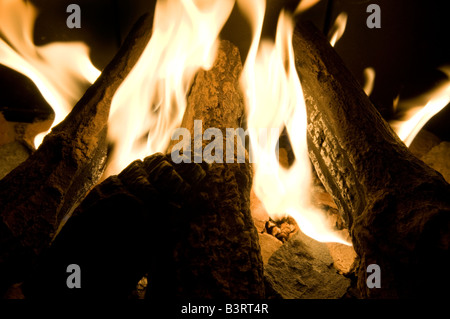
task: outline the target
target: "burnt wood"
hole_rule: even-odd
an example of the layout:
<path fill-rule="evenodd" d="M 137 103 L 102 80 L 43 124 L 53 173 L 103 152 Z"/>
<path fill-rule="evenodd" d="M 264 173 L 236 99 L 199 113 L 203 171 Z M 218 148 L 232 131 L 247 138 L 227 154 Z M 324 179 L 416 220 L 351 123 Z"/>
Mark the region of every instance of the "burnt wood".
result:
<path fill-rule="evenodd" d="M 421 297 L 440 296 L 443 287 L 449 287 L 449 260 L 450 186 L 440 174 L 415 157 L 411 153 L 378 112 L 340 58 L 320 32 L 309 24 L 297 24 L 293 39 L 296 66 L 302 85 L 306 103 L 308 119 L 308 130 L 307 139 L 310 158 L 319 177 L 326 189 L 333 197 L 349 229 L 355 250 L 360 258 L 357 270 L 358 284 L 362 297 L 377 298 Z M 378 264 L 381 269 L 381 288 L 367 288 L 367 267 L 371 264 Z"/>
<path fill-rule="evenodd" d="M 0 181 L 0 294 L 11 283 L 21 281 L 34 259 L 50 242 L 57 232 L 64 218 L 67 218 L 73 208 L 97 182 L 103 172 L 107 150 L 106 135 L 110 104 L 115 92 L 137 61 L 151 36 L 152 16 L 146 15 L 138 21 L 122 47 L 94 84 L 86 92 L 67 117 L 48 134 L 39 148 L 29 158 Z"/>
<path fill-rule="evenodd" d="M 118 175 L 110 177 L 94 188 L 76 210 L 48 249 L 40 256 L 38 264 L 32 273 L 28 275 L 22 287 L 25 297 L 35 299 L 66 299 L 70 298 L 111 299 L 125 299 L 129 297 L 139 279 L 158 265 L 165 271 L 158 274 L 151 272 L 154 282 L 163 281 L 161 297 L 165 296 L 165 291 L 171 288 L 177 279 L 174 269 L 175 261 L 172 253 L 177 242 L 185 239 L 188 223 L 202 207 L 202 195 L 197 191 L 197 187 L 204 178 L 206 174 L 203 168 L 196 164 L 182 165 L 172 165 L 170 158 L 158 153 L 145 159 L 133 162 Z M 81 289 L 69 289 L 65 283 L 69 275 L 66 270 L 69 264 L 78 264 L 81 270 Z M 165 276 L 165 272 L 170 272 L 170 276 Z"/>

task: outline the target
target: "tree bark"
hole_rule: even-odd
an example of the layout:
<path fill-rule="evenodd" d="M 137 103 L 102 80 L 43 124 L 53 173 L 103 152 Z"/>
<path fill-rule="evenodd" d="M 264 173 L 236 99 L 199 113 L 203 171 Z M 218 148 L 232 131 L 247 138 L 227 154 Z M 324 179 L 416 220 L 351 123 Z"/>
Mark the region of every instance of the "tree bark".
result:
<path fill-rule="evenodd" d="M 146 298 L 169 300 L 176 298 L 260 298 L 264 297 L 263 268 L 257 232 L 250 214 L 250 191 L 252 179 L 250 163 L 175 163 L 172 159 L 174 155 L 153 154 L 143 161 L 137 160 L 131 164 L 117 176 L 110 177 L 92 190 L 64 227 L 44 256 L 34 274 L 24 283 L 24 291 L 27 297 L 91 297 L 126 298 L 142 276 L 147 275 L 148 283 Z M 190 130 L 192 136 L 186 137 L 191 144 L 194 140 L 194 120 L 202 120 L 204 130 L 210 127 L 216 127 L 220 129 L 237 127 L 244 112 L 243 98 L 239 90 L 238 81 L 242 67 L 238 50 L 230 42 L 222 41 L 215 64 L 209 71 L 199 70 L 188 96 L 187 110 L 182 125 Z M 83 276 L 83 288 L 70 290 L 66 287 L 67 266 L 73 263 L 80 265 Z M 192 154 L 183 153 L 185 159 L 191 158 Z M 201 149 L 207 144 L 204 140 Z"/>
<path fill-rule="evenodd" d="M 375 298 L 428 297 L 441 294 L 439 287 L 449 283 L 448 267 L 449 261 L 450 187 L 440 174 L 412 155 L 375 108 L 337 54 L 322 35 L 312 25 L 298 24 L 295 30 L 293 40 L 297 71 L 302 84 L 308 115 L 308 132 L 307 139 L 310 158 L 320 179 L 335 201 L 349 229 L 355 250 L 360 260 L 357 272 L 359 289 L 363 297 Z M 379 264 L 381 271 L 381 288 L 369 288 L 365 280 L 371 275 L 366 271 L 369 264 Z"/>
<path fill-rule="evenodd" d="M 51 241 L 64 219 L 69 216 L 73 208 L 95 184 L 103 172 L 107 152 L 106 133 L 110 104 L 116 90 L 135 64 L 151 36 L 152 17 L 148 15 L 142 18 L 136 25 L 122 47 L 94 84 L 89 88 L 64 121 L 59 124 L 45 138 L 39 149 L 24 162 L 0 181 L 0 293 L 13 282 L 21 281 L 35 258 Z"/>
<path fill-rule="evenodd" d="M 209 205 L 198 218 L 191 221 L 187 241 L 182 241 L 183 247 L 178 250 L 183 252 L 185 260 L 181 263 L 180 270 L 188 263 L 190 270 L 184 273 L 179 285 L 183 287 L 178 296 L 186 297 L 219 298 L 259 298 L 264 297 L 263 266 L 258 237 L 250 212 L 250 193 L 252 181 L 252 170 L 247 157 L 245 163 L 238 163 L 239 147 L 243 147 L 238 136 L 232 135 L 233 142 L 231 147 L 227 129 L 239 129 L 244 116 L 245 108 L 239 85 L 239 77 L 242 71 L 241 59 L 238 49 L 228 41 L 222 40 L 214 66 L 208 71 L 199 70 L 187 100 L 187 108 L 181 126 L 190 130 L 192 150 L 190 154 L 183 154 L 194 159 L 200 155 L 194 151 L 196 147 L 202 150 L 203 162 L 207 160 L 205 153 L 210 142 L 201 137 L 208 128 L 214 128 L 222 131 L 222 136 L 214 136 L 220 144 L 213 155 L 219 154 L 218 159 L 208 165 L 207 175 L 204 181 L 204 191 L 208 196 Z M 194 125 L 195 120 L 202 120 L 202 130 L 197 132 Z M 226 157 L 232 153 L 233 163 L 227 163 Z M 149 296 L 156 296 L 158 289 L 154 289 Z M 175 150 L 170 143 L 169 152 Z"/>

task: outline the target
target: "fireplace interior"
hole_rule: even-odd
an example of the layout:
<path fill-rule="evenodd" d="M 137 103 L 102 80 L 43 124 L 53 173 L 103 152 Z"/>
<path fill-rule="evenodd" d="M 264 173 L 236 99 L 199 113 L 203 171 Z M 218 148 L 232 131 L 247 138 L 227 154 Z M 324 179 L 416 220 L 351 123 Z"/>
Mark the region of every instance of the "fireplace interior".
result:
<path fill-rule="evenodd" d="M 124 122 L 131 110 L 131 95 L 124 94 L 124 107 L 116 104 L 129 78 L 133 77 L 158 29 L 157 22 L 166 30 L 183 22 L 160 16 L 160 12 L 180 10 L 175 1 L 80 0 L 81 28 L 67 28 L 69 1 L 16 1 L 26 8 L 37 8 L 37 18 L 26 23 L 34 26 L 30 53 L 23 53 L 29 42 L 12 40 L 5 25 L 25 23 L 10 1 L 0 0 L 0 225 L 0 293 L 4 299 L 116 298 L 157 300 L 180 299 L 332 299 L 449 297 L 440 287 L 450 283 L 448 267 L 450 212 L 450 108 L 450 49 L 446 42 L 450 30 L 442 2 L 397 1 L 379 0 L 381 28 L 369 28 L 367 7 L 373 2 L 358 0 L 301 1 L 305 7 L 299 12 L 299 0 L 227 1 L 228 8 L 193 11 L 199 15 L 186 19 L 193 25 L 217 11 L 230 11 L 217 28 L 216 54 L 206 70 L 200 66 L 180 76 L 185 91 L 181 95 L 185 109 L 178 115 L 179 123 L 153 122 L 146 131 L 158 151 L 134 153 L 112 137 L 125 136 L 143 115 L 137 112 L 130 126 Z M 281 65 L 289 80 L 295 74 L 300 81 L 304 111 L 304 126 L 293 109 L 280 123 L 277 139 L 277 167 L 251 162 L 250 135 L 240 141 L 238 136 L 227 136 L 227 129 L 252 128 L 255 113 L 269 115 L 268 123 L 284 111 L 270 95 L 279 83 L 269 84 L 267 92 L 257 91 L 254 101 L 247 96 L 253 85 L 241 86 L 246 75 L 271 81 L 276 75 L 250 67 L 258 3 L 266 3 L 260 37 L 271 42 L 282 38 L 280 12 L 288 12 L 294 23 L 290 39 L 293 56 L 283 55 Z M 44 47 L 55 42 L 70 43 L 78 40 L 86 44 L 94 71 L 91 80 L 73 80 L 77 88 L 62 84 L 69 92 L 69 109 L 61 119 L 37 83 L 22 70 L 33 54 L 42 59 Z M 274 192 L 293 194 L 295 203 L 307 198 L 309 210 L 320 212 L 322 225 L 312 229 L 331 229 L 330 234 L 317 234 L 306 227 L 315 217 L 290 212 L 291 201 Z M 417 135 L 401 135 L 406 123 L 433 102 L 442 108 L 415 126 Z M 178 163 L 173 156 L 178 138 L 169 140 L 174 128 L 183 128 L 190 146 L 183 146 Z M 269 186 L 280 182 L 259 177 L 279 169 L 286 182 L 278 190 Z M 212 152 L 206 153 L 212 138 L 204 138 L 209 131 L 224 138 Z M 69 56 L 45 74 L 55 74 L 74 63 Z M 8 58 L 9 47 L 21 57 L 13 68 Z M 244 162 L 239 162 L 239 143 L 245 143 Z M 152 116 L 162 114 L 163 107 L 153 105 Z M 150 143 L 139 135 L 132 145 Z M 303 154 L 308 164 L 296 170 Z M 77 287 L 76 272 L 81 271 L 81 288 Z M 181 73 L 181 59 L 171 62 Z M 342 35 L 333 44 L 329 42 L 340 30 Z M 177 93 L 165 98 L 177 104 Z M 149 54 L 163 66 L 164 58 Z M 141 87 L 143 79 L 127 86 Z M 154 80 L 152 87 L 168 85 Z M 297 82 L 282 82 L 281 89 Z M 155 67 L 146 73 L 157 74 L 157 62 Z M 187 0 L 183 9 L 195 6 Z M 209 41 L 205 35 L 197 47 Z M 272 107 L 261 108 L 265 99 Z M 208 161 L 205 153 L 217 160 Z"/>

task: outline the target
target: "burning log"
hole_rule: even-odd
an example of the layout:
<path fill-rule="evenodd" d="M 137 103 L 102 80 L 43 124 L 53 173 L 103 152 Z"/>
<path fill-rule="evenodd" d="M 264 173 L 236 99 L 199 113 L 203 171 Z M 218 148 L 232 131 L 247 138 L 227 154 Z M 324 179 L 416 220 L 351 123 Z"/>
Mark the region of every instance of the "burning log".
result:
<path fill-rule="evenodd" d="M 293 41 L 297 70 L 302 83 L 308 114 L 308 143 L 310 158 L 320 179 L 335 201 L 350 231 L 355 250 L 360 258 L 357 272 L 359 289 L 363 297 L 380 298 L 417 297 L 438 295 L 442 290 L 438 288 L 449 283 L 448 269 L 450 210 L 450 188 L 441 175 L 412 155 L 375 108 L 338 56 L 323 36 L 311 26 L 299 24 L 295 31 Z M 381 272 L 381 288 L 370 288 L 366 283 L 368 267 L 371 263 L 379 265 Z"/>
<path fill-rule="evenodd" d="M 184 298 L 260 298 L 264 297 L 263 266 L 257 232 L 250 213 L 250 191 L 252 179 L 250 163 L 236 163 L 236 152 L 234 163 L 191 163 L 192 157 L 185 148 L 181 157 L 187 162 L 175 163 L 172 153 L 166 155 L 158 154 L 133 162 L 117 176 L 112 176 L 93 189 L 72 216 L 41 260 L 40 264 L 33 276 L 23 284 L 26 295 L 32 297 L 127 297 L 143 275 L 148 274 L 147 299 Z M 199 71 L 192 85 L 187 102 L 187 108 L 182 125 L 191 132 L 188 142 L 196 141 L 194 120 L 202 120 L 203 130 L 213 127 L 223 130 L 238 127 L 245 107 L 237 82 L 242 68 L 238 49 L 227 41 L 222 41 L 215 64 L 209 71 Z M 83 278 L 83 289 L 68 289 L 66 285 L 66 267 L 73 263 L 77 263 L 86 274 Z M 202 137 L 203 144 L 199 146 L 202 152 L 206 143 Z M 163 227 L 155 227 L 151 225 L 167 225 Z"/>
<path fill-rule="evenodd" d="M 239 128 L 244 114 L 244 102 L 239 86 L 239 77 L 242 71 L 239 50 L 228 41 L 222 41 L 215 64 L 210 71 L 200 71 L 195 78 L 187 102 L 187 109 L 181 126 L 187 128 L 191 133 L 194 144 L 196 141 L 194 120 L 202 120 L 202 135 L 209 127 L 222 131 L 222 136 L 214 136 L 220 141 L 219 149 L 227 151 L 219 156 L 218 161 L 209 165 L 204 187 L 209 197 L 210 207 L 197 219 L 192 221 L 190 234 L 187 239 L 194 242 L 182 250 L 191 269 L 182 280 L 186 283 L 194 283 L 193 296 L 187 289 L 182 296 L 241 298 L 260 298 L 264 296 L 263 275 L 263 266 L 257 232 L 250 213 L 250 192 L 252 181 L 252 171 L 247 157 L 245 163 L 238 163 L 239 151 L 239 137 L 234 135 L 230 138 L 226 130 Z M 207 142 L 203 139 L 201 150 L 205 153 Z M 205 240 L 197 240 L 202 232 Z M 231 150 L 233 162 L 228 162 Z M 228 147 L 232 138 L 232 148 Z M 205 281 L 208 276 L 211 283 Z M 194 158 L 199 154 L 193 153 Z"/>
<path fill-rule="evenodd" d="M 257 232 L 250 211 L 250 192 L 252 181 L 252 172 L 247 155 L 245 163 L 237 162 L 240 155 L 239 137 L 237 135 L 229 136 L 227 130 L 239 128 L 244 116 L 244 102 L 239 86 L 239 80 L 242 70 L 241 60 L 239 50 L 228 41 L 222 41 L 215 63 L 210 71 L 201 71 L 197 74 L 187 100 L 187 108 L 181 126 L 189 130 L 195 150 L 199 141 L 194 121 L 201 120 L 203 137 L 207 128 L 214 128 L 222 133 L 214 138 L 220 142 L 213 155 L 216 161 L 208 166 L 207 175 L 204 182 L 204 189 L 208 196 L 210 205 L 199 218 L 192 220 L 188 237 L 190 244 L 181 249 L 191 270 L 184 274 L 182 283 L 188 287 L 180 295 L 184 297 L 231 298 L 260 298 L 264 296 L 263 267 Z M 208 142 L 203 138 L 201 148 L 205 155 Z M 194 159 L 199 155 L 195 151 L 191 155 Z M 231 150 L 233 161 L 229 164 Z M 218 154 L 219 149 L 226 152 Z M 168 151 L 174 151 L 170 145 Z M 229 138 L 233 139 L 231 144 Z"/>
<path fill-rule="evenodd" d="M 34 154 L 4 178 L 0 182 L 0 292 L 13 282 L 21 281 L 35 258 L 50 242 L 57 232 L 61 223 L 97 181 L 103 172 L 107 152 L 106 128 L 111 100 L 116 90 L 135 64 L 150 38 L 152 18 L 146 15 L 137 23 L 127 40 L 110 64 L 105 69 L 99 79 L 89 88 L 64 121 L 54 128 Z"/>

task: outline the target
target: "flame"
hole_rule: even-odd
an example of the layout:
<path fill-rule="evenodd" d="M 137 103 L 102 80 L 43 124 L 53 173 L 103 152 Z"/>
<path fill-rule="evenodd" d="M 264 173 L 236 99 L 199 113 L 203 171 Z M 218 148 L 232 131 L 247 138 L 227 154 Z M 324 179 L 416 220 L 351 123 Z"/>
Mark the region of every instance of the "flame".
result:
<path fill-rule="evenodd" d="M 218 36 L 234 5 L 234 0 L 218 1 L 170 0 L 166 1 L 158 1 L 156 5 L 152 36 L 139 60 L 113 97 L 109 122 L 109 137 L 115 145 L 110 164 L 105 175 L 117 173 L 132 161 L 158 151 L 164 152 L 169 143 L 173 130 L 180 125 L 186 108 L 186 95 L 193 79 L 199 68 L 209 69 L 215 60 L 218 44 Z"/>
<path fill-rule="evenodd" d="M 401 120 L 390 121 L 391 126 L 403 142 L 409 147 L 417 134 L 428 121 L 450 103 L 450 66 L 445 66 L 440 68 L 441 71 L 447 75 L 447 81 L 423 95 L 431 96 L 425 105 L 420 105 L 418 101 L 423 97 L 416 98 L 412 101 L 403 101 L 403 104 L 409 105 L 416 104 L 416 105 L 408 110 Z M 402 102 L 399 102 L 399 107 L 401 107 Z"/>
<path fill-rule="evenodd" d="M 339 40 L 340 40 L 344 33 L 346 28 L 347 20 L 348 16 L 346 12 L 343 12 L 339 14 L 334 23 L 328 34 L 330 34 L 328 36 L 330 44 L 334 47 Z"/>
<path fill-rule="evenodd" d="M 244 66 L 241 82 L 245 95 L 248 117 L 248 130 L 251 142 L 250 148 L 255 170 L 253 185 L 255 193 L 261 201 L 269 215 L 273 218 L 278 218 L 287 214 L 295 218 L 301 230 L 307 235 L 319 241 L 349 243 L 327 227 L 324 214 L 313 206 L 311 202 L 312 176 L 306 141 L 307 124 L 306 109 L 300 81 L 295 68 L 292 40 L 294 23 L 290 15 L 285 12 L 281 13 L 279 17 L 275 42 L 265 41 L 260 42 L 262 24 L 265 7 L 265 1 L 254 0 L 238 2 L 243 13 L 248 16 L 253 28 L 253 40 Z M 296 160 L 288 169 L 281 166 L 277 158 L 277 144 L 279 135 L 284 126 L 286 127 Z M 276 129 L 277 135 L 257 134 L 264 128 Z"/>
<path fill-rule="evenodd" d="M 364 80 L 364 84 L 363 89 L 367 96 L 370 96 L 373 90 L 375 79 L 375 74 L 376 76 L 375 70 L 371 67 L 366 67 L 363 72 Z"/>
<path fill-rule="evenodd" d="M 30 4 L 21 1 L 5 0 L 0 0 L 0 36 L 0 63 L 30 78 L 35 84 L 45 99 L 53 109 L 55 113 L 55 118 L 52 127 L 62 121 L 90 84 L 94 82 L 100 73 L 92 64 L 89 58 L 89 48 L 82 42 L 60 43 L 54 43 L 42 46 L 35 46 L 33 42 L 33 34 L 34 22 L 37 16 L 37 9 Z M 46 132 L 37 136 L 35 140 L 36 148 L 41 143 Z"/>
<path fill-rule="evenodd" d="M 309 9 L 318 3 L 321 0 L 301 0 L 297 7 L 295 11 L 295 14 L 299 14 Z"/>
<path fill-rule="evenodd" d="M 288 214 L 295 218 L 303 232 L 316 240 L 350 244 L 328 228 L 323 213 L 311 204 L 312 173 L 306 142 L 306 110 L 300 81 L 295 68 L 292 40 L 294 24 L 291 16 L 284 11 L 280 14 L 275 41 L 261 41 L 261 34 L 265 11 L 265 0 L 237 0 L 239 7 L 252 25 L 253 37 L 241 78 L 246 103 L 251 149 L 254 165 L 254 190 L 270 215 L 275 218 Z M 158 151 L 166 152 L 173 130 L 180 125 L 186 106 L 186 96 L 195 75 L 200 68 L 210 69 L 216 57 L 219 33 L 229 16 L 234 5 L 234 0 L 213 1 L 199 0 L 165 0 L 156 3 L 152 36 L 139 60 L 113 97 L 109 121 L 109 138 L 115 144 L 105 176 L 117 173 L 132 161 Z M 35 8 L 18 1 L 0 0 L 2 25 L 0 30 L 5 39 L 0 44 L 0 62 L 30 77 L 36 84 L 57 114 L 56 124 L 63 118 L 83 92 L 88 82 L 93 82 L 99 74 L 89 61 L 87 47 L 80 43 L 53 44 L 40 47 L 34 46 L 31 39 L 33 22 L 36 16 Z M 277 157 L 278 137 L 284 127 L 289 135 L 295 157 L 294 163 L 288 168 L 281 166 Z M 310 6 L 318 1 L 309 1 Z"/>

